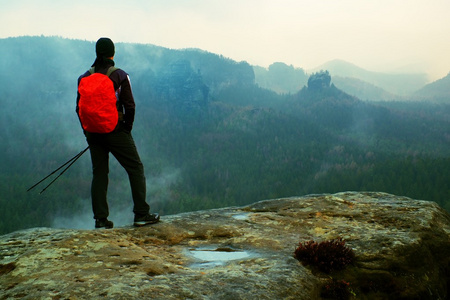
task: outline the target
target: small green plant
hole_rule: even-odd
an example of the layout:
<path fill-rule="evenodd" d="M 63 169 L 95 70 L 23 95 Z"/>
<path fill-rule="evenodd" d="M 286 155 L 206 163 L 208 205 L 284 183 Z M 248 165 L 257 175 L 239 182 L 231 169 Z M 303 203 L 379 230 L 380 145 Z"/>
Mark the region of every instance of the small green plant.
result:
<path fill-rule="evenodd" d="M 305 265 L 309 265 L 317 267 L 321 272 L 329 273 L 334 270 L 339 270 L 343 269 L 348 265 L 353 263 L 355 256 L 353 250 L 345 245 L 345 241 L 341 239 L 335 239 L 318 243 L 312 240 L 304 243 L 300 243 L 294 254 L 295 258 Z"/>

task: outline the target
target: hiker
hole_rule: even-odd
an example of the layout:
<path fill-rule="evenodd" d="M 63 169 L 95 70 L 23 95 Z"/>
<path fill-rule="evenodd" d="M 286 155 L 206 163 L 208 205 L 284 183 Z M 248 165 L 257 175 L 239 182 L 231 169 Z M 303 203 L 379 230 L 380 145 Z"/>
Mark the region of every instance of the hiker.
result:
<path fill-rule="evenodd" d="M 150 212 L 150 207 L 146 201 L 146 182 L 143 165 L 141 161 L 131 134 L 135 113 L 135 104 L 128 74 L 124 71 L 114 67 L 115 46 L 111 39 L 102 37 L 96 43 L 96 58 L 90 70 L 86 72 L 78 78 L 78 86 L 76 111 L 83 129 L 90 150 L 93 172 L 91 189 L 92 205 L 95 222 L 95 228 L 113 228 L 113 222 L 108 220 L 109 212 L 107 200 L 107 196 L 109 165 L 109 153 L 111 152 L 128 174 L 134 205 L 133 211 L 135 215 L 134 220 L 134 226 L 142 226 L 159 222 L 159 214 Z M 112 111 L 105 113 L 102 122 L 96 121 L 98 116 L 91 117 L 91 109 L 108 97 L 112 98 Z M 94 81 L 99 83 L 102 79 L 103 89 L 95 95 L 92 91 L 95 85 Z M 107 129 L 97 129 L 97 125 L 105 123 L 109 124 Z"/>

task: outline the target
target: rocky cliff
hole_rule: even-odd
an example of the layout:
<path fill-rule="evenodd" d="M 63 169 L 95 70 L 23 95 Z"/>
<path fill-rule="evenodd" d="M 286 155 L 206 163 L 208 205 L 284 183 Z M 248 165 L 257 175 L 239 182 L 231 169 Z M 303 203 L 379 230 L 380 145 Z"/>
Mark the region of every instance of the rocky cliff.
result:
<path fill-rule="evenodd" d="M 162 221 L 152 226 L 139 228 L 126 227 L 109 230 L 64 230 L 40 228 L 11 233 L 0 237 L 0 299 L 20 298 L 29 299 L 229 299 L 318 299 L 327 297 L 357 299 L 445 299 L 449 296 L 450 258 L 450 215 L 436 204 L 383 193 L 365 193 L 347 192 L 330 195 L 313 195 L 264 201 L 246 207 L 211 210 L 162 217 Z M 354 254 L 354 262 L 343 269 L 324 273 L 313 264 L 305 265 L 294 257 L 294 252 L 300 243 L 329 241 L 342 238 Z"/>

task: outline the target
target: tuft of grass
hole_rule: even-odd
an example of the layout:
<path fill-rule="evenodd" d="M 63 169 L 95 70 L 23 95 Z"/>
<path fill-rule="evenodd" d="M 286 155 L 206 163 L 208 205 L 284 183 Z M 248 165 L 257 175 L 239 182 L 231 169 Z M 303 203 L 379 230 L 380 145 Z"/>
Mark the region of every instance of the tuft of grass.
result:
<path fill-rule="evenodd" d="M 319 243 L 312 240 L 302 243 L 300 242 L 294 253 L 294 257 L 305 265 L 309 265 L 317 267 L 321 272 L 329 273 L 334 270 L 342 270 L 348 265 L 353 263 L 355 256 L 353 250 L 345 245 L 345 241 L 339 238 L 334 240 L 324 241 Z"/>

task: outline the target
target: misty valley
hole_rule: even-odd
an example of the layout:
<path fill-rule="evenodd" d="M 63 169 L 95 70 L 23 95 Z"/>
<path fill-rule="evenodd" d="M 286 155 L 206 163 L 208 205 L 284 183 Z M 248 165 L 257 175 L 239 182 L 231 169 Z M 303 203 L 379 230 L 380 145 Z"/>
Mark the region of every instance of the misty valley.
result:
<path fill-rule="evenodd" d="M 390 74 L 372 73 L 336 61 L 329 68 L 308 73 L 302 69 L 277 63 L 265 68 L 234 61 L 219 55 L 196 49 L 173 50 L 152 45 L 116 43 L 115 63 L 130 74 L 136 105 L 136 116 L 133 135 L 146 171 L 148 198 L 152 210 L 164 215 L 229 206 L 241 206 L 265 199 L 345 191 L 378 191 L 436 202 L 450 212 L 450 75 L 429 84 L 423 74 Z M 93 227 L 90 203 L 91 165 L 88 152 L 83 156 L 44 193 L 26 192 L 28 188 L 85 148 L 87 144 L 75 112 L 77 78 L 91 66 L 95 57 L 94 42 L 42 36 L 0 39 L 0 102 L 2 107 L 0 157 L 0 234 L 31 227 Z M 112 217 L 117 224 L 129 224 L 132 219 L 132 204 L 127 175 L 111 155 L 108 196 Z M 343 70 L 350 67 L 360 77 L 349 77 Z"/>

